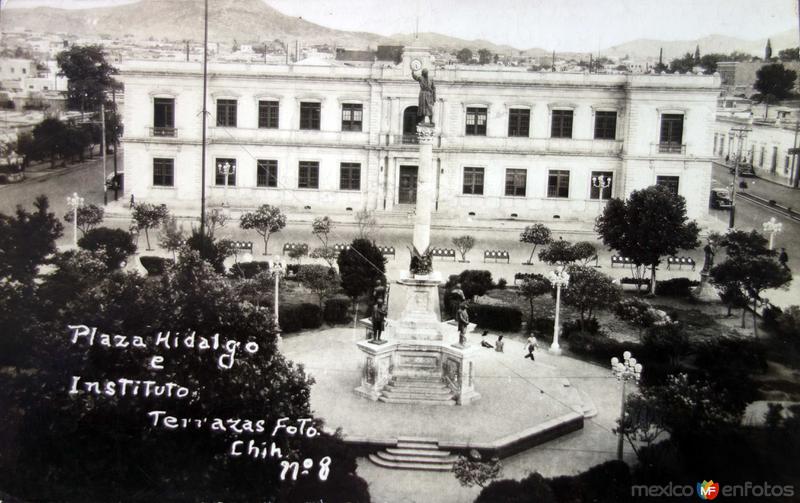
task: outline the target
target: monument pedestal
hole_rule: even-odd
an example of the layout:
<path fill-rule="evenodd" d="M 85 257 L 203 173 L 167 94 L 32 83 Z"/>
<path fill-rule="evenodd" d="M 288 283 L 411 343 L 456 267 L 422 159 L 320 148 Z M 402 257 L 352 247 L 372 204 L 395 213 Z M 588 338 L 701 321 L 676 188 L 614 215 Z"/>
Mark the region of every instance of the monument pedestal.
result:
<path fill-rule="evenodd" d="M 701 271 L 701 277 L 700 284 L 694 289 L 693 293 L 696 298 L 700 300 L 718 300 L 718 294 L 714 286 L 709 281 L 709 271 Z"/>

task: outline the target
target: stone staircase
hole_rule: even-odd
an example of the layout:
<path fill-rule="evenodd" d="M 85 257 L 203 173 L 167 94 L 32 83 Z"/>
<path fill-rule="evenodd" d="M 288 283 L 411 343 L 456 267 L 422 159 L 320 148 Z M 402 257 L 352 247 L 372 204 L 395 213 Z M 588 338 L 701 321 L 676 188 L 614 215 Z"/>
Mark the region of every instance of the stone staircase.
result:
<path fill-rule="evenodd" d="M 384 387 L 378 400 L 387 403 L 409 403 L 439 405 L 457 405 L 451 390 L 440 377 L 427 376 L 423 377 L 396 376 Z"/>
<path fill-rule="evenodd" d="M 387 449 L 369 455 L 369 459 L 375 464 L 384 468 L 433 471 L 450 471 L 459 457 L 447 451 L 439 450 L 438 441 L 429 439 L 403 438 L 398 438 L 397 447 Z"/>

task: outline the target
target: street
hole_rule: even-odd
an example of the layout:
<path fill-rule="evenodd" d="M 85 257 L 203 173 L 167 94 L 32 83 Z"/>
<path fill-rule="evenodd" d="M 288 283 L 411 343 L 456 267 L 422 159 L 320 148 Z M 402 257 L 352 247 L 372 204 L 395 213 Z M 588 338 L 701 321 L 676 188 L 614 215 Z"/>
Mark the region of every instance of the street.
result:
<path fill-rule="evenodd" d="M 455 274 L 466 268 L 483 268 L 491 270 L 496 279 L 504 278 L 511 284 L 516 272 L 549 272 L 549 267 L 534 258 L 535 266 L 520 265 L 528 259 L 532 246 L 519 242 L 519 222 L 500 222 L 490 228 L 444 229 L 433 227 L 432 246 L 452 248 L 451 238 L 470 233 L 476 240 L 475 248 L 468 254 L 469 263 L 436 260 L 437 267 L 444 275 Z M 40 194 L 48 195 L 52 210 L 61 218 L 67 211 L 66 197 L 76 192 L 88 203 L 103 205 L 101 185 L 103 174 L 101 160 L 96 158 L 82 164 L 51 170 L 37 167 L 23 183 L 0 187 L 0 212 L 11 213 L 18 204 L 31 209 L 35 197 Z M 743 198 L 737 198 L 736 228 L 746 230 L 756 229 L 762 232 L 762 224 L 774 216 L 783 226 L 783 232 L 775 236 L 775 248 L 786 247 L 789 257 L 789 264 L 793 271 L 800 271 L 800 251 L 794 248 L 800 241 L 800 224 L 766 208 Z M 406 246 L 411 240 L 411 219 L 405 226 L 378 227 L 376 240 L 379 245 L 396 247 L 396 258 L 388 261 L 387 271 L 391 277 L 405 267 L 410 256 Z M 746 191 L 759 196 L 776 200 L 785 206 L 800 207 L 800 191 L 753 178 L 747 180 L 749 186 Z M 292 242 L 308 243 L 312 249 L 318 244 L 311 234 L 309 223 L 290 222 L 283 230 L 272 237 L 269 246 L 269 256 L 280 253 L 284 243 Z M 235 223 L 227 225 L 218 232 L 218 236 L 254 242 L 254 260 L 265 260 L 262 241 L 254 232 L 242 231 Z M 795 279 L 788 290 L 769 291 L 767 297 L 779 306 L 797 304 L 800 297 L 800 282 Z M 663 264 L 659 272 L 659 279 L 683 276 L 699 279 L 699 271 L 702 264 L 702 250 L 698 249 L 686 254 L 697 260 L 696 270 L 667 270 Z M 353 239 L 357 231 L 353 224 L 338 224 L 330 236 L 331 243 L 346 243 Z M 598 253 L 603 272 L 617 278 L 631 275 L 630 270 L 624 267 L 610 268 L 610 251 L 602 249 Z M 507 250 L 511 256 L 510 263 L 483 263 L 483 250 Z M 712 187 L 727 187 L 732 177 L 724 166 L 714 164 Z M 722 210 L 709 210 L 710 217 L 718 222 L 718 228 L 727 228 L 729 212 Z M 559 232 L 554 228 L 554 237 L 562 236 L 570 241 L 595 240 L 591 235 Z M 129 220 L 111 219 L 104 225 L 128 230 Z M 72 244 L 72 228 L 67 225 L 58 245 Z M 144 237 L 140 236 L 139 244 L 141 253 L 145 248 Z M 156 232 L 151 232 L 151 244 L 157 244 Z M 113 170 L 113 162 L 109 158 L 107 171 Z M 123 170 L 123 157 L 120 153 L 119 169 Z M 182 224 L 187 231 L 192 227 L 185 220 Z M 108 192 L 109 201 L 113 201 L 113 192 Z M 121 192 L 120 201 L 127 201 Z"/>

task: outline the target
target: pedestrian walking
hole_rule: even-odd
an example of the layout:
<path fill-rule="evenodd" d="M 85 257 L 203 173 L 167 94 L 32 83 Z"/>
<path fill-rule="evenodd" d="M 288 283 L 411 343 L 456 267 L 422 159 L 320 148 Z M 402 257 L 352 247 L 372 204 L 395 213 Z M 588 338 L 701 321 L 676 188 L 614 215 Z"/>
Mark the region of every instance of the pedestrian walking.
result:
<path fill-rule="evenodd" d="M 528 353 L 523 358 L 529 358 L 533 361 L 535 361 L 534 351 L 538 348 L 538 343 L 534 335 L 532 333 L 527 340 L 527 346 Z"/>

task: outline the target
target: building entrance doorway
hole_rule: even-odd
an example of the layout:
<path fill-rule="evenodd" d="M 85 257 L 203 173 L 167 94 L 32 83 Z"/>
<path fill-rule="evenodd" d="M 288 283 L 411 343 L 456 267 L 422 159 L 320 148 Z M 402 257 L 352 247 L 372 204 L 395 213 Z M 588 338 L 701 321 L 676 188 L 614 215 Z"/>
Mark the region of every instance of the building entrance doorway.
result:
<path fill-rule="evenodd" d="M 418 166 L 409 166 L 400 166 L 398 197 L 398 204 L 416 204 L 417 191 Z"/>

